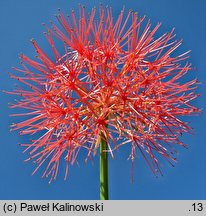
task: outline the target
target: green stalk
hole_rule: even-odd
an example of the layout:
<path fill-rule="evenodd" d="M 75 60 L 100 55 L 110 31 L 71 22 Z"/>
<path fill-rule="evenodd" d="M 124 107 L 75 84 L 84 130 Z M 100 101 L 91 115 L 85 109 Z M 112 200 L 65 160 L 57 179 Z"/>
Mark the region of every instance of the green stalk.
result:
<path fill-rule="evenodd" d="M 100 200 L 107 200 L 109 199 L 108 186 L 108 154 L 106 150 L 108 149 L 107 143 L 103 132 L 101 132 L 100 139 Z"/>

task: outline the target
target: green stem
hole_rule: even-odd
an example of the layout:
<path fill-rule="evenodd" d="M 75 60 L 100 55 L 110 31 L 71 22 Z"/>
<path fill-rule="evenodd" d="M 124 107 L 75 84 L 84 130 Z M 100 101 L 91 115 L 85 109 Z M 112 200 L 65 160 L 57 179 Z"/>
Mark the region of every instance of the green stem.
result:
<path fill-rule="evenodd" d="M 106 150 L 108 149 L 107 143 L 103 132 L 101 132 L 100 139 L 100 200 L 107 200 L 109 199 L 108 186 L 108 154 Z"/>

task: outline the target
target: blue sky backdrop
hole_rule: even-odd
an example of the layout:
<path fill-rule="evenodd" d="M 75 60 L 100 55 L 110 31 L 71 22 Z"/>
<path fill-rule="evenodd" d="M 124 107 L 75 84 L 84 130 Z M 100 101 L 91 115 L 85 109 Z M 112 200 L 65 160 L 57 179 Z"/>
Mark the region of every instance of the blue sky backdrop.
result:
<path fill-rule="evenodd" d="M 110 5 L 113 9 L 113 14 L 115 19 L 124 5 L 127 12 L 131 9 L 138 11 L 140 15 L 146 15 L 154 25 L 158 22 L 162 22 L 160 34 L 170 30 L 175 26 L 178 40 L 184 38 L 184 42 L 179 50 L 183 52 L 192 49 L 190 62 L 198 69 L 190 73 L 191 78 L 197 77 L 202 83 L 198 90 L 202 96 L 193 102 L 197 107 L 205 109 L 200 116 L 198 116 L 184 119 L 190 122 L 195 131 L 194 135 L 185 134 L 181 140 L 189 145 L 189 150 L 178 148 L 179 152 L 178 161 L 173 169 L 166 161 L 162 161 L 164 176 L 155 178 L 143 159 L 137 159 L 135 163 L 135 181 L 132 185 L 130 181 L 131 169 L 131 162 L 127 160 L 129 150 L 127 147 L 121 148 L 115 159 L 109 159 L 109 177 L 110 199 L 206 199 L 206 129 L 205 125 L 206 121 L 205 106 L 206 102 L 206 29 L 206 0 L 138 0 L 134 1 L 126 0 L 114 1 L 110 0 L 102 0 L 103 6 Z M 13 111 L 8 108 L 8 103 L 14 100 L 14 95 L 6 95 L 0 92 L 0 145 L 0 199 L 99 199 L 99 161 L 97 155 L 94 160 L 94 165 L 81 163 L 79 168 L 76 164 L 70 169 L 68 181 L 63 181 L 63 169 L 59 174 L 57 181 L 49 185 L 47 179 L 41 179 L 42 169 L 33 176 L 31 174 L 35 167 L 31 162 L 25 163 L 22 161 L 27 158 L 26 154 L 22 154 L 23 149 L 18 146 L 18 143 L 25 142 L 29 138 L 20 136 L 17 132 L 9 133 L 9 125 L 16 119 L 8 116 Z M 30 41 L 31 37 L 35 39 L 45 51 L 50 50 L 47 42 L 43 34 L 45 30 L 41 24 L 55 19 L 53 15 L 57 13 L 59 7 L 65 14 L 69 14 L 71 8 L 78 12 L 78 3 L 83 3 L 89 12 L 93 6 L 99 6 L 100 1 L 42 0 L 0 0 L 0 90 L 13 90 L 16 81 L 9 78 L 7 72 L 12 71 L 11 66 L 18 67 L 19 63 L 18 54 L 21 52 L 28 56 L 33 57 L 35 53 Z"/>

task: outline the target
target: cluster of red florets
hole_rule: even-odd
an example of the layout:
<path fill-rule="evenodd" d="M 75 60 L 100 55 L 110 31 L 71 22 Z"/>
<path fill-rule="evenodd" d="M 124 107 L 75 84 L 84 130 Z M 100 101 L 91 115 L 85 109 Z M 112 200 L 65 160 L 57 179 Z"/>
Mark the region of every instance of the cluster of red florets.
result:
<path fill-rule="evenodd" d="M 154 36 L 160 25 L 151 28 L 150 22 L 143 24 L 145 17 L 138 18 L 137 13 L 130 11 L 125 18 L 122 10 L 115 23 L 112 16 L 112 10 L 100 8 L 100 14 L 98 20 L 95 19 L 96 8 L 92 10 L 91 14 L 87 16 L 83 7 L 80 7 L 80 17 L 77 22 L 73 10 L 67 20 L 60 10 L 57 18 L 63 29 L 61 31 L 54 23 L 46 34 L 48 40 L 52 48 L 56 61 L 51 60 L 41 49 L 33 39 L 32 42 L 40 60 L 34 61 L 21 54 L 23 69 L 17 69 L 23 76 L 10 75 L 30 87 L 30 91 L 19 88 L 13 93 L 22 96 L 19 100 L 11 106 L 25 109 L 30 111 L 15 115 L 29 116 L 28 120 L 13 125 L 13 130 L 20 129 L 21 134 L 34 134 L 40 131 L 44 132 L 42 136 L 28 144 L 22 144 L 31 155 L 28 160 L 33 159 L 38 165 L 36 170 L 47 160 L 48 164 L 43 176 L 50 176 L 51 180 L 56 178 L 59 166 L 60 158 L 64 157 L 66 161 L 66 177 L 68 172 L 68 164 L 73 164 L 76 160 L 79 152 L 82 148 L 88 151 L 87 158 L 91 158 L 99 146 L 100 138 L 104 138 L 108 145 L 108 151 L 113 157 L 113 152 L 122 145 L 129 145 L 131 149 L 130 159 L 134 162 L 135 154 L 141 153 L 154 173 L 159 169 L 158 154 L 171 162 L 176 160 L 171 153 L 175 151 L 171 145 L 185 145 L 177 138 L 184 132 L 188 132 L 191 128 L 179 119 L 180 116 L 190 115 L 199 111 L 189 102 L 199 96 L 192 91 L 196 88 L 196 80 L 182 83 L 177 81 L 191 69 L 191 65 L 187 63 L 183 64 L 187 56 L 187 52 L 181 55 L 176 56 L 172 53 L 181 45 L 181 41 L 173 40 L 175 36 L 173 30 L 157 38 Z M 60 39 L 64 45 L 65 51 L 64 55 L 59 54 L 54 42 L 53 37 Z"/>

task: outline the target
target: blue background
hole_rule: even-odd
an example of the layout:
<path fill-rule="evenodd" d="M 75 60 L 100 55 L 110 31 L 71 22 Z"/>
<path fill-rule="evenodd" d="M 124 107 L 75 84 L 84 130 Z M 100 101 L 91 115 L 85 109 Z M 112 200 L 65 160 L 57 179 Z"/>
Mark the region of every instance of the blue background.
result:
<path fill-rule="evenodd" d="M 166 161 L 162 161 L 164 177 L 155 178 L 147 166 L 143 159 L 137 159 L 135 163 L 135 183 L 130 183 L 131 163 L 127 159 L 129 152 L 127 147 L 121 149 L 114 160 L 109 159 L 109 175 L 110 199 L 206 199 L 206 129 L 205 127 L 206 117 L 204 109 L 200 116 L 187 118 L 185 120 L 191 121 L 191 125 L 195 130 L 195 135 L 184 135 L 182 140 L 190 145 L 189 149 L 179 149 L 178 161 L 174 168 L 169 165 Z M 99 199 L 99 164 L 98 157 L 95 158 L 94 165 L 81 163 L 79 167 L 75 165 L 70 169 L 68 181 L 63 181 L 63 171 L 60 171 L 60 175 L 56 182 L 49 185 L 47 179 L 41 179 L 42 170 L 33 176 L 30 175 L 35 166 L 31 163 L 23 163 L 27 155 L 22 154 L 22 150 L 17 144 L 24 141 L 28 138 L 21 137 L 15 132 L 13 133 L 9 132 L 9 125 L 16 119 L 8 116 L 12 112 L 8 107 L 8 102 L 14 101 L 14 96 L 5 94 L 0 92 L 0 99 L 0 199 Z M 50 19 L 54 20 L 54 15 L 57 11 L 59 7 L 67 15 L 72 7 L 76 12 L 78 9 L 78 2 L 84 4 L 89 12 L 94 5 L 98 6 L 100 1 L 42 0 L 0 0 L 0 90 L 13 90 L 16 81 L 9 78 L 7 72 L 12 71 L 11 66 L 19 67 L 18 53 L 22 52 L 28 56 L 33 57 L 35 53 L 29 39 L 34 38 L 45 51 L 49 50 L 49 46 L 42 34 L 45 30 L 41 23 L 44 22 L 49 23 Z M 131 1 L 127 0 L 115 1 L 109 1 L 102 0 L 103 5 L 108 5 L 113 7 L 113 14 L 116 18 L 124 4 L 127 12 L 131 8 L 136 11 L 141 15 L 147 15 L 155 25 L 159 21 L 163 22 L 160 32 L 170 31 L 175 26 L 178 39 L 184 38 L 184 42 L 179 51 L 193 50 L 192 51 L 190 60 L 197 69 L 190 77 L 197 77 L 203 83 L 198 90 L 202 95 L 193 103 L 200 108 L 205 108 L 206 66 L 206 1 L 202 0 L 191 1 L 185 0 L 141 0 Z"/>

